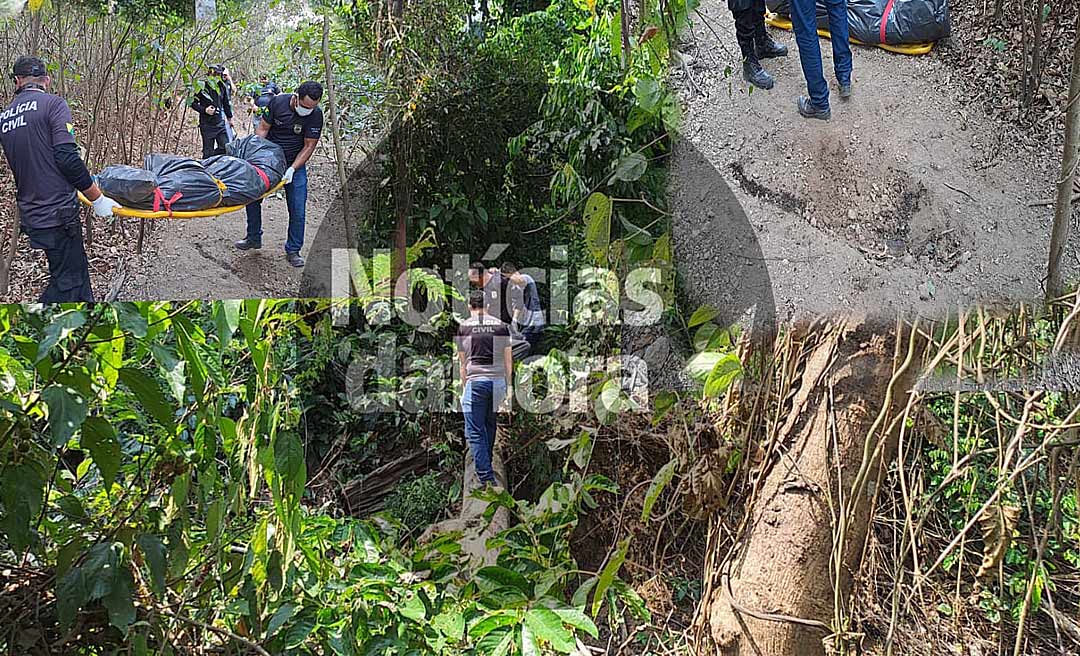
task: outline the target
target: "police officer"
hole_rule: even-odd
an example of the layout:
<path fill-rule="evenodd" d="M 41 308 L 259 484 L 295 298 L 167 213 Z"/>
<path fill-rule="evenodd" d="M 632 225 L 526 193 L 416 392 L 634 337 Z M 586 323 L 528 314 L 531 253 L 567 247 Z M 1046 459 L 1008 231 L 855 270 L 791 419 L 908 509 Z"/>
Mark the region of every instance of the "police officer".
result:
<path fill-rule="evenodd" d="M 51 82 L 45 64 L 36 57 L 23 56 L 16 61 L 12 73 L 16 88 L 15 99 L 0 116 L 0 142 L 15 179 L 21 230 L 28 236 L 32 248 L 45 250 L 50 274 L 49 284 L 40 299 L 42 303 L 61 302 L 93 302 L 93 296 L 84 246 L 76 190 L 80 191 L 93 203 L 94 213 L 100 217 L 108 217 L 119 204 L 101 193 L 80 157 L 76 144 L 71 110 L 63 99 L 47 92 Z"/>
<path fill-rule="evenodd" d="M 253 86 L 250 93 L 251 103 L 251 111 L 253 119 L 253 133 L 258 130 L 259 125 L 264 117 L 268 116 L 267 109 L 272 98 L 281 93 L 280 87 L 274 82 L 270 80 L 268 75 L 264 73 L 259 77 L 259 84 Z"/>
<path fill-rule="evenodd" d="M 196 93 L 190 107 L 199 114 L 199 127 L 202 138 L 203 159 L 218 155 L 225 154 L 228 137 L 226 126 L 226 119 L 231 126 L 233 116 L 228 83 L 223 77 L 226 68 L 220 64 L 215 64 L 208 67 L 208 78 L 204 82 L 203 89 Z"/>
<path fill-rule="evenodd" d="M 762 66 L 760 59 L 785 56 L 789 53 L 787 47 L 774 41 L 767 33 L 764 19 L 765 7 L 765 0 L 728 0 L 728 6 L 735 20 L 736 36 L 743 59 L 743 78 L 754 86 L 767 90 L 774 86 L 775 80 Z"/>
<path fill-rule="evenodd" d="M 323 128 L 323 114 L 318 106 L 324 89 L 318 82 L 308 81 L 300 85 L 295 93 L 277 95 L 270 100 L 256 134 L 282 147 L 287 162 L 291 162 L 283 177 L 289 218 L 285 253 L 287 262 L 293 267 L 303 267 L 305 263 L 300 253 L 303 244 L 306 219 L 307 179 L 306 165 L 318 144 Z M 235 247 L 242 250 L 262 248 L 262 201 L 260 200 L 246 206 L 247 230 L 245 238 L 234 243 Z"/>

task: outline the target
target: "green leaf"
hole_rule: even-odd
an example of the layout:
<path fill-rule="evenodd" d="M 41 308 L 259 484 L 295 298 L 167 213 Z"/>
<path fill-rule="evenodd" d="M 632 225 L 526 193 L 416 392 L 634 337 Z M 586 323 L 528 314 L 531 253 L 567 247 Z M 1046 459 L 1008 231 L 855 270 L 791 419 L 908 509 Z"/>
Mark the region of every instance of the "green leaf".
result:
<path fill-rule="evenodd" d="M 595 260 L 601 264 L 606 264 L 610 243 L 612 208 L 612 202 L 607 195 L 597 192 L 588 197 L 583 215 L 585 226 L 585 241 L 590 253 Z"/>
<path fill-rule="evenodd" d="M 552 609 L 563 622 L 577 629 L 582 630 L 594 638 L 598 638 L 598 628 L 590 618 L 579 608 L 556 608 Z"/>
<path fill-rule="evenodd" d="M 662 96 L 662 90 L 658 81 L 652 78 L 645 78 L 637 80 L 633 88 L 633 93 L 640 107 L 645 111 L 649 113 L 653 113 L 659 103 Z"/>
<path fill-rule="evenodd" d="M 223 347 L 228 346 L 239 325 L 239 318 L 241 303 L 239 300 L 224 300 L 215 304 L 214 310 L 217 333 L 219 341 Z"/>
<path fill-rule="evenodd" d="M 693 328 L 711 321 L 720 314 L 718 309 L 708 305 L 702 305 L 692 315 L 688 323 L 688 328 Z"/>
<path fill-rule="evenodd" d="M 129 368 L 122 368 L 119 373 L 120 381 L 132 391 L 141 404 L 157 422 L 170 429 L 174 429 L 174 422 L 173 411 L 166 403 L 158 383 L 152 378 L 137 369 Z"/>
<path fill-rule="evenodd" d="M 733 353 L 727 353 L 715 364 L 705 383 L 704 394 L 706 398 L 716 398 L 726 390 L 741 372 L 741 364 L 737 355 Z"/>
<path fill-rule="evenodd" d="M 520 647 L 522 656 L 540 656 L 541 652 L 531 629 L 527 624 L 521 628 L 521 640 Z"/>
<path fill-rule="evenodd" d="M 0 500 L 3 504 L 4 512 L 0 517 L 0 531 L 6 534 L 11 547 L 17 552 L 23 551 L 30 546 L 32 539 L 31 527 L 40 512 L 43 499 L 46 475 L 33 461 L 25 460 L 17 465 L 9 466 L 0 479 Z"/>
<path fill-rule="evenodd" d="M 688 375 L 698 381 L 704 383 L 715 367 L 725 355 L 721 353 L 712 351 L 705 351 L 697 354 L 690 359 L 686 366 L 685 370 Z"/>
<path fill-rule="evenodd" d="M 547 608 L 541 607 L 536 607 L 529 610 L 524 617 L 524 623 L 532 632 L 535 637 L 548 642 L 558 651 L 564 653 L 569 653 L 574 650 L 576 646 L 572 632 L 566 629 L 559 615 Z"/>
<path fill-rule="evenodd" d="M 54 316 L 45 331 L 44 336 L 38 345 L 37 352 L 34 362 L 39 362 L 44 359 L 55 346 L 72 332 L 85 324 L 86 318 L 84 313 L 78 310 L 66 310 Z"/>
<path fill-rule="evenodd" d="M 316 624 L 314 617 L 309 614 L 305 613 L 291 626 L 286 631 L 284 637 L 284 641 L 286 649 L 292 649 L 298 647 L 303 644 L 315 628 Z"/>
<path fill-rule="evenodd" d="M 268 623 L 265 636 L 268 640 L 274 638 L 281 627 L 293 617 L 300 608 L 292 603 L 285 603 L 277 610 Z"/>
<path fill-rule="evenodd" d="M 608 560 L 600 574 L 596 586 L 593 597 L 592 614 L 595 617 L 599 612 L 604 600 L 606 593 L 614 580 L 626 557 L 629 546 L 629 538 L 624 538 L 619 544 L 616 550 L 609 556 Z"/>
<path fill-rule="evenodd" d="M 136 543 L 143 555 L 144 560 L 150 573 L 150 580 L 153 590 L 160 595 L 165 592 L 165 580 L 168 556 L 166 548 L 163 542 L 158 536 L 151 534 L 141 534 L 136 539 Z"/>
<path fill-rule="evenodd" d="M 462 640 L 465 630 L 465 622 L 464 617 L 460 610 L 452 608 L 441 613 L 432 620 L 432 625 L 445 636 L 452 639 L 456 642 Z"/>
<path fill-rule="evenodd" d="M 527 597 L 531 597 L 533 591 L 532 586 L 524 576 L 517 572 L 498 566 L 488 566 L 477 571 L 476 578 L 489 583 L 495 588 L 504 587 L 508 587 L 515 588 Z"/>
<path fill-rule="evenodd" d="M 137 338 L 143 338 L 147 335 L 148 327 L 148 323 L 137 304 L 128 302 L 120 302 L 113 305 L 116 309 L 118 322 L 121 329 Z"/>
<path fill-rule="evenodd" d="M 121 447 L 114 429 L 106 418 L 98 416 L 86 418 L 82 427 L 81 447 L 89 451 L 91 457 L 101 474 L 107 491 L 115 480 L 121 464 Z"/>
<path fill-rule="evenodd" d="M 634 182 L 640 179 L 646 172 L 648 165 L 648 161 L 643 154 L 635 152 L 628 155 L 619 160 L 612 175 L 610 184 L 616 181 Z"/>
<path fill-rule="evenodd" d="M 469 630 L 469 637 L 475 640 L 479 640 L 493 631 L 502 627 L 516 624 L 518 620 L 516 616 L 509 614 L 498 614 L 485 617 L 474 624 Z"/>
<path fill-rule="evenodd" d="M 41 395 L 49 410 L 49 422 L 52 445 L 58 447 L 64 446 L 82 424 L 86 417 L 88 408 L 86 401 L 75 389 L 68 386 L 52 385 L 43 391 Z"/>
<path fill-rule="evenodd" d="M 672 479 L 678 466 L 678 462 L 677 458 L 673 458 L 659 470 L 653 479 L 646 493 L 641 519 L 643 524 L 648 522 L 655 503 L 662 492 Z"/>
<path fill-rule="evenodd" d="M 133 596 L 134 585 L 131 572 L 126 566 L 116 567 L 113 574 L 114 578 L 109 592 L 103 599 L 103 604 L 108 612 L 110 623 L 126 636 L 129 628 L 136 618 L 136 613 Z"/>
<path fill-rule="evenodd" d="M 305 459 L 303 446 L 296 434 L 289 432 L 281 432 L 274 441 L 274 467 L 277 474 L 287 481 L 294 482 L 300 479 L 301 474 L 305 474 Z"/>
<path fill-rule="evenodd" d="M 84 572 L 80 566 L 69 570 L 59 581 L 56 588 L 57 613 L 61 628 L 65 631 L 71 627 L 79 610 L 88 600 L 87 584 Z"/>
<path fill-rule="evenodd" d="M 178 404 L 183 405 L 185 396 L 186 383 L 185 372 L 185 362 L 178 359 L 174 353 L 159 345 L 151 345 L 151 351 L 161 370 L 164 378 Z"/>

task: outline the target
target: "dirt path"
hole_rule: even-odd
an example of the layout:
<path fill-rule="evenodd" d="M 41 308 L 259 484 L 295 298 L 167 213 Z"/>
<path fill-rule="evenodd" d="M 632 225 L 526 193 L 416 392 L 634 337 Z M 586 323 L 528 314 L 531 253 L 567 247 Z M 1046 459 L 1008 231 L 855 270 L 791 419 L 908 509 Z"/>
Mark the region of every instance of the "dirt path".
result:
<path fill-rule="evenodd" d="M 245 236 L 246 219 L 243 211 L 218 217 L 182 220 L 160 220 L 153 232 L 145 256 L 132 262 L 131 273 L 119 296 L 119 300 L 164 300 L 265 298 L 298 296 L 304 271 L 290 266 L 285 262 L 284 249 L 288 220 L 284 191 L 280 191 L 263 203 L 263 249 L 254 251 L 238 251 L 232 244 Z M 330 158 L 331 147 L 324 142 L 309 163 L 309 192 L 304 246 L 300 253 L 308 259 L 312 243 L 335 199 L 337 188 L 335 164 Z"/>
<path fill-rule="evenodd" d="M 909 57 L 857 46 L 854 58 L 854 98 L 845 102 L 837 97 L 829 42 L 820 40 L 833 111 L 831 122 L 806 121 L 796 113 L 795 98 L 806 91 L 793 34 L 769 27 L 772 36 L 789 47 L 789 57 L 764 62 L 778 82 L 772 91 L 748 90 L 741 78 L 732 18 L 723 0 L 704 0 L 693 30 L 690 73 L 702 93 L 695 95 L 681 70 L 673 74 L 686 102 L 683 143 L 677 148 L 671 185 L 676 251 L 686 292 L 694 302 L 746 309 L 747 303 L 731 299 L 741 276 L 752 287 L 758 304 L 772 303 L 780 320 L 840 310 L 907 310 L 933 315 L 969 302 L 1040 298 L 1053 208 L 1029 208 L 1030 201 L 1050 197 L 1059 153 L 1029 154 L 1002 141 L 1002 130 L 983 116 L 983 108 L 958 103 L 951 71 L 938 55 Z M 1075 247 L 1065 254 L 1072 273 L 1075 269 Z M 724 201 L 725 184 L 735 194 L 731 203 Z M 718 272 L 725 272 L 735 280 L 718 282 Z M 732 225 L 743 239 L 730 239 Z"/>

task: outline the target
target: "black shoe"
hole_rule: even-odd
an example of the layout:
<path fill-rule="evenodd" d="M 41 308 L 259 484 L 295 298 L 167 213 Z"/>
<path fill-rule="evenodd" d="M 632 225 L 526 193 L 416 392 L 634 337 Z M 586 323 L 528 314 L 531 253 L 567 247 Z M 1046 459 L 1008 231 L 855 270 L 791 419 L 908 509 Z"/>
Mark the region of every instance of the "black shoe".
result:
<path fill-rule="evenodd" d="M 764 41 L 757 44 L 756 50 L 756 54 L 759 59 L 781 57 L 788 55 L 788 48 L 772 39 L 770 36 L 766 36 Z"/>
<path fill-rule="evenodd" d="M 255 241 L 247 238 L 234 242 L 234 247 L 241 250 L 261 249 L 262 246 L 261 241 Z"/>
<path fill-rule="evenodd" d="M 829 120 L 831 117 L 831 111 L 829 107 L 820 108 L 813 104 L 809 98 L 805 96 L 799 96 L 797 103 L 798 111 L 804 118 L 812 118 L 824 120 Z"/>
<path fill-rule="evenodd" d="M 762 68 L 761 64 L 757 61 L 750 60 L 743 63 L 743 78 L 754 86 L 766 90 L 772 89 L 775 83 L 774 78 Z"/>
<path fill-rule="evenodd" d="M 286 252 L 286 260 L 291 266 L 299 268 L 305 266 L 305 260 L 297 253 Z"/>
<path fill-rule="evenodd" d="M 846 84 L 839 84 L 839 94 L 842 99 L 847 99 L 851 97 L 852 93 L 852 85 L 850 81 Z"/>

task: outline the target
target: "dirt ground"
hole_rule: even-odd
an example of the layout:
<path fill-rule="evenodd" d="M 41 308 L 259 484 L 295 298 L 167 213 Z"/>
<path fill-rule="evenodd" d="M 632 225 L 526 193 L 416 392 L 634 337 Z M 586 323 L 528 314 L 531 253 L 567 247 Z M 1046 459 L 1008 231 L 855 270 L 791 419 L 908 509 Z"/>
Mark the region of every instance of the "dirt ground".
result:
<path fill-rule="evenodd" d="M 836 311 L 905 311 L 933 315 L 975 302 L 1030 300 L 1041 298 L 1053 209 L 1028 207 L 1030 202 L 1052 197 L 1060 154 L 1049 150 L 1011 147 L 1007 130 L 980 107 L 964 103 L 961 89 L 978 81 L 960 79 L 943 60 L 947 41 L 926 57 L 904 56 L 869 47 L 854 47 L 854 96 L 846 102 L 837 96 L 829 41 L 819 40 L 831 91 L 832 119 L 828 122 L 802 120 L 794 102 L 806 90 L 792 33 L 769 27 L 771 35 L 790 49 L 788 57 L 764 61 L 778 82 L 771 91 L 752 90 L 743 82 L 731 14 L 722 0 L 704 0 L 688 46 L 690 82 L 679 67 L 673 75 L 686 103 L 682 143 L 676 150 L 671 186 L 676 250 L 686 293 L 694 302 L 730 306 L 733 284 L 716 284 L 717 271 L 728 270 L 749 251 L 771 289 L 755 292 L 781 321 Z M 734 247 L 718 225 L 713 206 L 727 210 L 718 189 L 715 203 L 699 187 L 711 178 L 717 186 L 728 186 L 745 217 L 748 243 Z M 1077 270 L 1074 246 L 1065 253 L 1070 275 Z"/>

